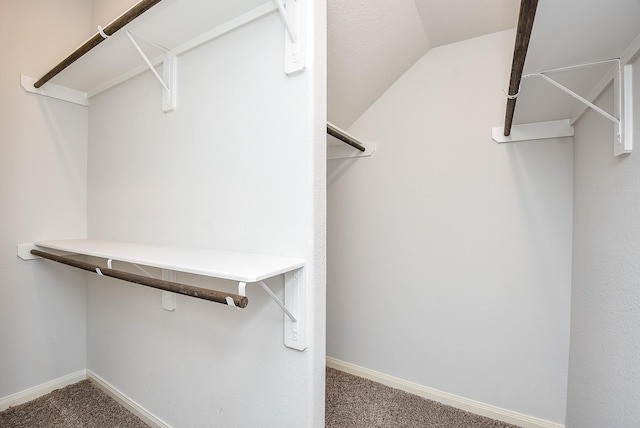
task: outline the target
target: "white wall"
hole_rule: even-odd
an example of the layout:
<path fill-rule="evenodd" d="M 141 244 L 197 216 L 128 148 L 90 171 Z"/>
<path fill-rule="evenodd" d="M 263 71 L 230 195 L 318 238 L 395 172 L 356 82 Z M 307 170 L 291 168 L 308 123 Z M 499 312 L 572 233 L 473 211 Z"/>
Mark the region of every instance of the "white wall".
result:
<path fill-rule="evenodd" d="M 589 110 L 576 125 L 575 142 L 574 244 L 571 320 L 571 339 L 567 413 L 567 427 L 640 427 L 640 367 L 637 362 L 640 351 L 640 294 L 638 290 L 640 279 L 640 154 L 638 148 L 640 125 L 638 114 L 634 114 L 635 140 L 634 152 L 626 157 L 613 157 L 613 127 L 610 121 Z M 612 92 L 611 88 L 598 100 L 607 111 L 613 111 Z M 639 95 L 640 67 L 637 60 L 634 69 L 634 84 L 636 99 Z M 636 109 L 640 107 L 640 103 L 636 100 Z"/>
<path fill-rule="evenodd" d="M 87 24 L 90 14 L 90 3 L 83 0 L 62 0 L 54 2 L 47 0 L 3 0 L 0 4 L 0 51 L 4 53 L 0 70 L 0 91 L 2 95 L 0 106 L 0 204 L 2 215 L 0 230 L 0 366 L 0 398 L 5 397 L 85 368 L 85 304 L 86 286 L 84 275 L 47 261 L 20 261 L 16 256 L 16 245 L 42 239 L 85 235 L 86 231 L 86 192 L 87 114 L 86 108 L 26 93 L 20 86 L 20 74 L 40 77 L 89 34 Z"/>
<path fill-rule="evenodd" d="M 97 31 L 97 27 L 100 26 L 104 27 L 137 3 L 138 3 L 138 0 L 92 0 L 91 19 L 91 28 L 94 35 Z"/>
<path fill-rule="evenodd" d="M 490 139 L 491 127 L 503 124 L 505 103 L 503 88 L 508 79 L 515 31 L 506 31 L 431 50 L 412 67 L 348 130 L 354 135 L 377 143 L 377 152 L 370 158 L 330 161 L 328 169 L 328 241 L 327 352 L 330 357 L 473 400 L 558 423 L 564 423 L 569 337 L 572 219 L 572 139 L 563 139 L 498 145 Z"/>
<path fill-rule="evenodd" d="M 284 30 L 280 17 L 274 13 L 179 57 L 178 111 L 166 114 L 161 111 L 161 88 L 149 72 L 93 98 L 89 116 L 88 230 L 91 237 L 164 244 L 260 252 L 307 259 L 310 310 L 308 348 L 302 353 L 283 346 L 283 313 L 256 284 L 248 287 L 249 306 L 242 310 L 179 296 L 175 313 L 162 310 L 159 291 L 97 277 L 90 278 L 88 297 L 88 368 L 170 424 L 177 427 L 254 426 L 302 427 L 324 426 L 324 271 L 325 149 L 324 145 L 325 97 L 324 11 L 320 2 L 309 2 L 310 16 L 319 27 L 310 31 L 309 68 L 303 73 L 288 78 L 283 71 Z M 212 287 L 233 289 L 236 284 L 179 275 L 177 279 Z M 280 293 L 282 278 L 269 282 Z"/>

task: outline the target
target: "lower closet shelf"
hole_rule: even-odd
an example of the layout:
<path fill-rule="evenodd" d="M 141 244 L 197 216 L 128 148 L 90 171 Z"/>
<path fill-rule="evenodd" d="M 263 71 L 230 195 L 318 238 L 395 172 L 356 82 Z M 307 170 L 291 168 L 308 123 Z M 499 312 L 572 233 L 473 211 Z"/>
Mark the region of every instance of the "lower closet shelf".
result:
<path fill-rule="evenodd" d="M 306 280 L 302 271 L 306 262 L 301 259 L 261 254 L 140 244 L 127 242 L 89 239 L 67 239 L 63 240 L 40 241 L 30 244 L 18 245 L 18 256 L 24 260 L 44 258 L 103 275 L 171 292 L 216 302 L 239 308 L 245 308 L 248 302 L 245 289 L 247 283 L 258 283 L 284 312 L 285 345 L 298 350 L 305 350 L 306 306 Z M 165 280 L 152 277 L 140 265 L 162 269 L 166 271 L 182 272 L 224 279 L 238 282 L 238 294 L 207 289 Z M 266 284 L 264 280 L 284 274 L 284 303 Z M 149 276 L 143 276 L 112 269 L 112 261 L 123 262 L 133 264 Z M 71 258 L 69 254 L 95 257 L 108 260 L 105 267 Z"/>

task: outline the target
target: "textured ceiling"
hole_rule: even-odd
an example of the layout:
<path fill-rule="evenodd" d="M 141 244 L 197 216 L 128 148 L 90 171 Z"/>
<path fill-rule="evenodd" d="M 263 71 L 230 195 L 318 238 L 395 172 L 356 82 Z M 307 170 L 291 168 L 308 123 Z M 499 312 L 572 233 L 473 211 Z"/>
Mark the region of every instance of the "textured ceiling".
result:
<path fill-rule="evenodd" d="M 328 121 L 346 129 L 410 67 L 431 48 L 515 27 L 519 8 L 519 0 L 509 0 L 328 0 Z"/>
<path fill-rule="evenodd" d="M 444 45 L 515 27 L 517 24 L 520 2 L 516 0 L 451 0 L 447 1 L 437 0 L 415 0 L 415 5 L 423 23 L 424 30 L 432 47 Z"/>
<path fill-rule="evenodd" d="M 429 50 L 430 46 L 419 15 L 413 0 L 328 0 L 328 120 L 345 129 L 367 109 L 392 83 Z"/>

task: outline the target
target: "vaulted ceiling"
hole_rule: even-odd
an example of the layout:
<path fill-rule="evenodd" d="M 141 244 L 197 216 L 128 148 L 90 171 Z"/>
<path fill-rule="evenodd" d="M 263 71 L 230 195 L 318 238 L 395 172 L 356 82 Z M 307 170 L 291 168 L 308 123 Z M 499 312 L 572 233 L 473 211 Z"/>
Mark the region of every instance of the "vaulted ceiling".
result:
<path fill-rule="evenodd" d="M 519 0 L 328 0 L 328 121 L 346 129 L 410 67 L 431 48 L 515 27 L 518 19 Z"/>
<path fill-rule="evenodd" d="M 516 27 L 520 4 L 520 0 L 328 0 L 328 121 L 346 129 L 410 67 L 432 48 L 507 29 Z M 558 67 L 616 58 L 640 36 L 640 0 L 539 0 L 538 7 L 525 67 L 525 74 Z M 513 123 L 522 123 L 569 118 L 577 103 L 570 96 L 537 79 L 526 79 L 523 83 Z M 610 65 L 557 75 L 559 80 L 586 96 L 607 71 Z"/>

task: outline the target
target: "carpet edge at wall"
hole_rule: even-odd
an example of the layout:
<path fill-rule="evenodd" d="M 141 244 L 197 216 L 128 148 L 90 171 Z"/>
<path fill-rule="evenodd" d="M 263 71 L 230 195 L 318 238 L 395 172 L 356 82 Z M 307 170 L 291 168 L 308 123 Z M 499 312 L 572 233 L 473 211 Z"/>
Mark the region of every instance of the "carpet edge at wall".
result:
<path fill-rule="evenodd" d="M 564 425 L 534 417 L 476 401 L 411 382 L 330 357 L 326 357 L 326 366 L 338 370 L 376 382 L 397 389 L 468 412 L 527 428 L 565 428 Z"/>
<path fill-rule="evenodd" d="M 132 413 L 141 419 L 152 428 L 172 428 L 171 426 L 157 417 L 106 381 L 99 376 L 89 370 L 81 370 L 58 378 L 10 395 L 0 398 L 0 411 L 6 410 L 10 407 L 17 406 L 28 402 L 50 393 L 56 390 L 76 383 L 86 379 L 90 380 L 92 384 L 104 392 Z"/>
<path fill-rule="evenodd" d="M 142 420 L 152 428 L 172 428 L 170 425 L 150 412 L 102 378 L 89 370 L 87 370 L 87 378 L 91 381 L 93 385 L 107 394 L 132 413 Z"/>
<path fill-rule="evenodd" d="M 53 391 L 86 379 L 87 377 L 87 370 L 81 370 L 47 382 L 4 397 L 0 398 L 0 411 L 6 410 L 10 407 L 16 406 L 34 400 Z"/>

